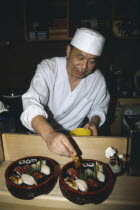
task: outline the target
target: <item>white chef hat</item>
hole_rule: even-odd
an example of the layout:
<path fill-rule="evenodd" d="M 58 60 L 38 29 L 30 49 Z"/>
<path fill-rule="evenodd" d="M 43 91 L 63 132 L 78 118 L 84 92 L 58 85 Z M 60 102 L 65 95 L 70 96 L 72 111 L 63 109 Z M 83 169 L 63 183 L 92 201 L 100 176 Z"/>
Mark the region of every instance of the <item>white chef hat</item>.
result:
<path fill-rule="evenodd" d="M 87 53 L 94 54 L 92 55 L 100 56 L 102 52 L 104 46 L 105 40 L 105 39 L 101 34 L 94 30 L 86 28 L 80 28 L 79 30 L 78 28 L 70 44 L 75 47 Z"/>

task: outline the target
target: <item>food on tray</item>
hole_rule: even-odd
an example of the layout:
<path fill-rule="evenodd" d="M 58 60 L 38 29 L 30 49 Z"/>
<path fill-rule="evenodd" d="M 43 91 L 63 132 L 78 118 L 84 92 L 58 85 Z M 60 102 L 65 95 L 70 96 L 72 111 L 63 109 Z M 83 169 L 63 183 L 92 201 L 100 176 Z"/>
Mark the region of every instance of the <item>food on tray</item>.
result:
<path fill-rule="evenodd" d="M 19 175 L 12 174 L 10 177 L 11 181 L 16 184 L 19 185 L 20 185 L 24 182 L 23 181 Z"/>
<path fill-rule="evenodd" d="M 97 160 L 89 159 L 82 159 L 81 157 L 80 161 L 82 165 L 79 169 L 75 168 L 74 162 L 72 161 L 64 165 L 61 170 L 59 176 L 59 181 L 60 189 L 65 198 L 66 198 L 72 202 L 80 205 L 87 204 L 91 203 L 98 204 L 106 200 L 111 193 L 113 189 L 115 182 L 115 178 L 108 164 L 105 163 Z M 79 174 L 79 176 L 76 175 Z"/>
<path fill-rule="evenodd" d="M 101 171 L 97 171 L 97 176 L 96 174 L 97 179 L 101 182 L 104 182 L 105 180 L 105 176 Z"/>
<path fill-rule="evenodd" d="M 22 174 L 21 179 L 24 181 L 22 182 L 28 185 L 36 185 L 37 183 L 33 177 L 34 176 L 32 176 L 28 174 Z"/>
<path fill-rule="evenodd" d="M 73 168 L 69 168 L 67 171 L 67 172 L 74 180 L 80 178 L 80 174 Z"/>
<path fill-rule="evenodd" d="M 41 168 L 41 173 L 46 174 L 44 175 L 49 175 L 50 173 L 50 167 L 49 167 L 46 165 L 42 165 Z"/>
<path fill-rule="evenodd" d="M 76 190 L 78 190 L 78 188 L 76 182 L 70 177 L 65 178 L 64 180 L 66 183 L 67 184 L 71 187 Z"/>
<path fill-rule="evenodd" d="M 99 187 L 100 183 L 98 181 L 91 177 L 89 177 L 89 179 L 88 177 L 86 181 L 88 185 L 88 186 L 96 188 Z"/>
<path fill-rule="evenodd" d="M 40 179 L 44 177 L 45 175 L 37 171 L 34 171 L 32 175 L 33 175 L 33 177 L 37 178 L 35 179 Z"/>
<path fill-rule="evenodd" d="M 80 179 L 76 179 L 75 181 L 79 190 L 85 192 L 87 192 L 88 188 L 88 186 L 86 182 L 84 180 Z"/>
<path fill-rule="evenodd" d="M 26 200 L 30 200 L 40 195 L 48 194 L 52 191 L 56 184 L 58 179 L 58 174 L 60 170 L 60 166 L 57 162 L 52 159 L 48 157 L 42 156 L 28 156 L 15 160 L 17 161 L 14 161 L 6 168 L 5 173 L 5 181 L 7 188 L 11 194 L 12 195 L 17 198 Z"/>
<path fill-rule="evenodd" d="M 102 164 L 101 163 L 100 165 L 98 161 L 95 161 L 95 163 L 88 161 L 84 161 L 83 159 L 82 165 L 80 169 L 77 169 L 73 163 L 74 166 L 67 169 L 65 176 L 64 174 L 64 179 L 65 183 L 69 185 L 71 188 L 84 192 L 92 192 L 98 189 L 98 190 L 102 188 L 104 186 L 108 179 L 108 175 Z"/>
<path fill-rule="evenodd" d="M 15 172 L 20 175 L 20 176 L 26 172 L 26 169 L 20 166 L 16 166 L 18 167 L 15 167 L 14 172 Z"/>
<path fill-rule="evenodd" d="M 70 153 L 70 154 L 72 158 L 76 169 L 80 169 L 81 167 L 81 163 L 78 159 L 78 158 L 73 155 L 73 152 Z"/>
<path fill-rule="evenodd" d="M 23 169 L 25 169 L 25 171 L 29 170 L 33 167 L 31 165 L 27 164 L 23 166 Z M 26 163 L 27 163 L 27 162 L 26 161 Z"/>
<path fill-rule="evenodd" d="M 51 173 L 51 170 L 49 166 L 46 164 L 46 160 L 40 159 L 41 160 L 33 159 L 29 159 L 25 160 L 20 160 L 18 164 L 13 170 L 11 175 L 10 176 L 11 181 L 16 184 L 19 185 L 36 185 L 41 182 L 41 178 L 44 182 L 44 178 L 45 176 L 47 180 L 48 175 L 52 174 Z"/>

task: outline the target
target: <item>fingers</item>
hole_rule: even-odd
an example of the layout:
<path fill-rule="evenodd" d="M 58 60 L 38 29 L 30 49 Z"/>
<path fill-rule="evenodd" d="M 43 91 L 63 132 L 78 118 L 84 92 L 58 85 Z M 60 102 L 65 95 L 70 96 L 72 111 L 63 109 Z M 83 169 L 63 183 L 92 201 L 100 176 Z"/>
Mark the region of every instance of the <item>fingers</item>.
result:
<path fill-rule="evenodd" d="M 90 129 L 92 132 L 93 136 L 97 136 L 98 134 L 98 132 L 96 126 L 91 126 Z"/>
<path fill-rule="evenodd" d="M 51 136 L 51 140 L 47 140 L 47 144 L 49 149 L 50 150 L 56 154 L 61 156 L 65 156 L 70 157 L 70 152 L 73 152 L 74 155 L 77 155 L 75 150 L 71 144 L 69 140 L 64 134 L 60 133 L 57 133 L 56 131 L 55 135 Z"/>
<path fill-rule="evenodd" d="M 89 127 L 89 123 L 88 123 L 83 127 L 86 129 L 90 128 Z"/>
<path fill-rule="evenodd" d="M 92 131 L 92 135 L 95 136 L 99 135 L 98 134 L 98 131 L 96 126 L 90 123 L 88 123 L 83 127 L 86 129 L 90 129 Z"/>
<path fill-rule="evenodd" d="M 49 145 L 48 144 L 48 148 L 54 153 L 61 156 L 65 156 L 69 157 L 70 156 L 69 151 L 65 146 L 63 143 L 64 142 L 59 141 L 55 142 L 57 141 L 51 143 L 53 144 Z"/>
<path fill-rule="evenodd" d="M 75 157 L 77 154 L 74 148 L 67 137 L 63 139 L 62 140 L 63 144 L 67 150 L 68 152 L 68 156 L 70 157 L 71 156 L 70 153 L 72 153 Z"/>

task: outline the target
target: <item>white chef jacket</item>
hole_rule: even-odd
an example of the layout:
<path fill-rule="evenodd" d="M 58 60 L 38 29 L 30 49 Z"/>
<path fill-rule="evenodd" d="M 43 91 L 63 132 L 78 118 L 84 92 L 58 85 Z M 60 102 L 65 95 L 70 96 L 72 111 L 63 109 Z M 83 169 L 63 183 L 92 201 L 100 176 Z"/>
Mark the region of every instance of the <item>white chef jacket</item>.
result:
<path fill-rule="evenodd" d="M 21 116 L 21 120 L 24 126 L 28 128 L 29 130 L 34 131 L 31 125 L 31 122 L 34 117 L 38 115 L 41 115 L 47 118 L 53 119 L 65 129 L 69 131 L 76 128 L 81 124 L 85 117 L 89 117 L 89 121 L 94 115 L 99 115 L 101 119 L 100 126 L 104 123 L 110 97 L 106 85 L 105 80 L 102 74 L 98 69 L 93 73 L 82 79 L 76 88 L 72 92 L 71 90 L 68 75 L 66 68 L 66 57 L 55 57 L 51 59 L 46 59 L 41 62 L 38 66 L 35 74 L 31 82 L 29 90 L 22 96 L 23 106 L 23 112 Z"/>

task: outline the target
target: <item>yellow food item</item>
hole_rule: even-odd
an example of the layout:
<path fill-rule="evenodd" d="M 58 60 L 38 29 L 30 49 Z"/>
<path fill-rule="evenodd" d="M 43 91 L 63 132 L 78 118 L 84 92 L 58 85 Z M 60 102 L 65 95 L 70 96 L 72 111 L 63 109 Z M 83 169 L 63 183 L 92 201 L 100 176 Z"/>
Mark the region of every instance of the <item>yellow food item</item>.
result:
<path fill-rule="evenodd" d="M 77 128 L 75 129 L 71 131 L 70 130 L 70 135 L 81 136 L 91 136 L 92 133 L 90 129 L 81 128 Z"/>
<path fill-rule="evenodd" d="M 70 154 L 72 158 L 76 169 L 80 169 L 82 165 L 80 161 L 79 162 L 78 158 L 73 155 L 73 152 L 70 152 Z"/>

